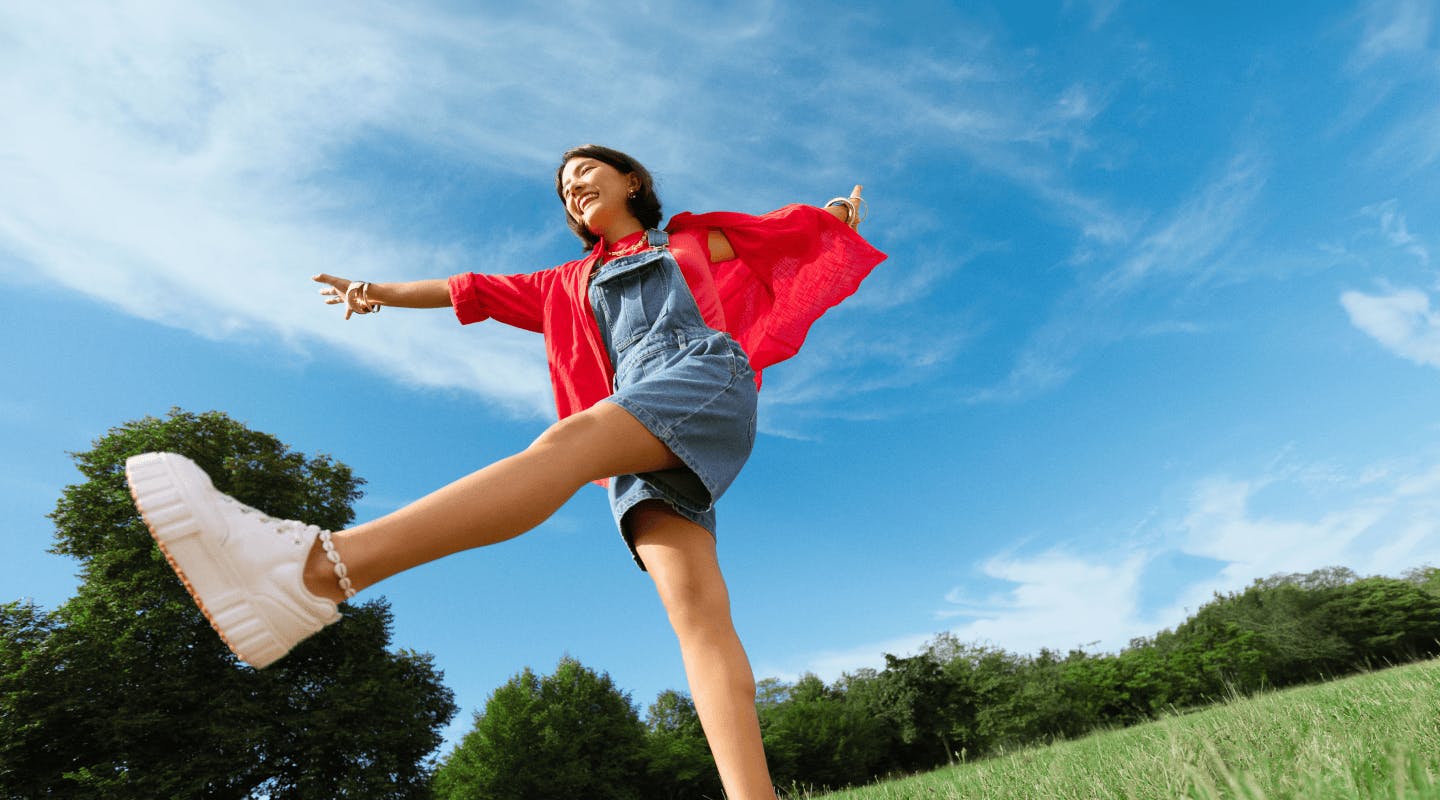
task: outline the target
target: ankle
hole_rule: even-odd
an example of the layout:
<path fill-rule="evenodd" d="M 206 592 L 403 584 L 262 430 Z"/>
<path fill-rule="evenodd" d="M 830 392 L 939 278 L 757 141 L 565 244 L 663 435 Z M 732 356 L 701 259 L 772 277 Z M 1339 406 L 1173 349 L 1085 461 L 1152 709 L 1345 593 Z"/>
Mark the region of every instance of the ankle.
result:
<path fill-rule="evenodd" d="M 339 603 L 346 601 L 346 596 L 335 573 L 334 566 L 328 559 L 321 541 L 317 538 L 308 555 L 303 571 L 303 582 L 306 589 L 312 594 Z"/>

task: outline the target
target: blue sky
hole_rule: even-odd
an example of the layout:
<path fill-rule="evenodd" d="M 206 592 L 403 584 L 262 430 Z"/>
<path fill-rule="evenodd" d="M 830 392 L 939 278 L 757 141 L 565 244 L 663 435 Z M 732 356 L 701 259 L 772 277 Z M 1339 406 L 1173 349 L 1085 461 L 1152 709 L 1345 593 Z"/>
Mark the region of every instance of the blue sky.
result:
<path fill-rule="evenodd" d="M 315 271 L 379 281 L 541 269 L 577 255 L 550 180 L 562 150 L 592 140 L 632 152 L 655 172 L 667 211 L 764 211 L 791 202 L 821 202 L 862 182 L 872 209 L 863 233 L 890 256 L 851 300 L 818 323 L 800 356 L 767 372 L 756 454 L 720 507 L 720 545 L 738 623 L 759 677 L 836 676 L 915 648 L 941 630 L 1009 649 L 1118 649 L 1259 576 L 1337 565 L 1387 575 L 1440 561 L 1440 187 L 1440 36 L 1432 2 L 1137 4 L 1080 2 L 879 7 L 739 2 L 719 8 L 657 4 L 616 13 L 606 4 L 283 4 L 6 4 L 0 7 L 0 319 L 6 374 L 0 407 L 0 597 L 57 606 L 74 591 L 73 563 L 47 553 L 55 498 L 79 477 L 67 458 L 117 423 L 170 409 L 221 410 L 308 453 L 332 453 L 370 481 L 357 513 L 368 520 L 529 443 L 553 415 L 539 337 L 490 323 L 462 328 L 444 310 L 342 320 L 307 280 Z M 495 687 L 527 664 L 546 672 L 566 653 L 610 674 L 642 704 L 685 682 L 677 651 L 648 579 L 632 567 L 599 489 L 587 488 L 533 534 L 406 573 L 378 588 L 396 608 L 396 644 L 434 653 L 463 709 L 448 735 L 455 740 Z"/>

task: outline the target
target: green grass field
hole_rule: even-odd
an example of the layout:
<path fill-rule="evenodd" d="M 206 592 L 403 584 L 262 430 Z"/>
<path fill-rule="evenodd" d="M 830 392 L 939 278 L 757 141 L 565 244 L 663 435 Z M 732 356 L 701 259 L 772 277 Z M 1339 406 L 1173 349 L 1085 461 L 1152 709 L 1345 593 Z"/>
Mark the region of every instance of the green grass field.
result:
<path fill-rule="evenodd" d="M 826 795 L 799 793 L 806 800 L 960 800 L 1138 798 L 1191 798 L 1195 800 L 1320 800 L 1362 798 L 1401 800 L 1440 800 L 1440 661 L 1431 661 L 1316 685 L 1234 700 L 1203 711 L 1172 716 L 1148 724 L 1117 730 L 895 781 Z"/>

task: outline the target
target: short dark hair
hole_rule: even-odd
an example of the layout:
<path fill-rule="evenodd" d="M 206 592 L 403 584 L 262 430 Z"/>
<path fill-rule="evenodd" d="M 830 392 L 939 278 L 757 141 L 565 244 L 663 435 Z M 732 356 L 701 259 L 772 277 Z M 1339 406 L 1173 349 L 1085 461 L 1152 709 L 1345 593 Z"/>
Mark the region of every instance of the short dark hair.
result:
<path fill-rule="evenodd" d="M 614 168 L 623 174 L 633 174 L 640 179 L 640 187 L 627 201 L 628 211 L 647 229 L 658 227 L 662 219 L 661 202 L 656 193 L 652 176 L 647 169 L 631 156 L 614 149 L 594 144 L 586 144 L 567 150 L 563 155 L 555 176 L 556 190 L 563 204 L 565 200 L 561 181 L 564 168 L 569 161 L 576 158 L 593 158 Z M 566 204 L 565 211 L 567 225 L 581 239 L 586 249 L 593 248 L 599 239 L 585 227 L 583 223 L 571 215 Z"/>

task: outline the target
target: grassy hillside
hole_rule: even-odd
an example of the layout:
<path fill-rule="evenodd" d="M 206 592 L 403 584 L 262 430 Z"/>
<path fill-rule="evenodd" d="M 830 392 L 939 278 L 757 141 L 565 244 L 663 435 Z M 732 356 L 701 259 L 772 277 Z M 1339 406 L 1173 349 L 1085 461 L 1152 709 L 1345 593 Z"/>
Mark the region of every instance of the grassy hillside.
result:
<path fill-rule="evenodd" d="M 1317 685 L 1241 699 L 1198 712 L 1169 717 L 1155 722 L 860 789 L 824 795 L 825 800 L 1005 800 L 1181 798 L 1255 800 L 1334 800 L 1360 798 L 1403 800 L 1440 800 L 1440 661 L 1431 661 Z M 800 793 L 809 800 L 823 795 Z"/>

